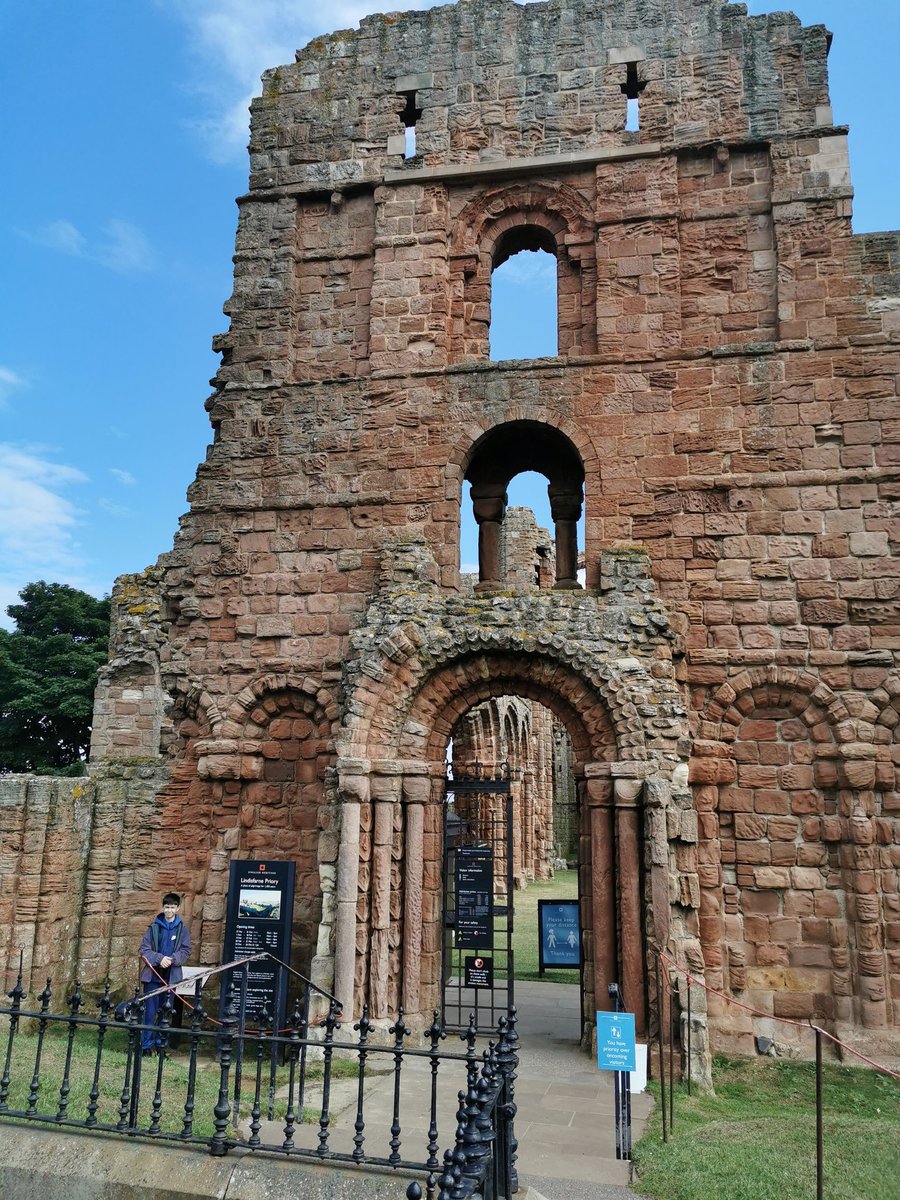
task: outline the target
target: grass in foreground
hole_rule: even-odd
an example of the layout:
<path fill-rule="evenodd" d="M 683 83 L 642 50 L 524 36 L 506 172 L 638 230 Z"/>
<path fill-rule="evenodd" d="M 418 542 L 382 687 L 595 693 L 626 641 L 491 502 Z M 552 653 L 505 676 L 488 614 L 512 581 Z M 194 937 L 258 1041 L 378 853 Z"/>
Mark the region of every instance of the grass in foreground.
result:
<path fill-rule="evenodd" d="M 675 1128 L 667 1145 L 662 1143 L 659 1104 L 634 1152 L 638 1192 L 667 1200 L 707 1200 L 711 1197 L 726 1197 L 730 1200 L 815 1200 L 815 1072 L 813 1064 L 779 1060 L 735 1060 L 716 1058 L 713 1077 L 716 1095 L 688 1094 L 685 1087 L 675 1089 Z M 900 1084 L 871 1070 L 826 1064 L 824 1075 L 824 1105 L 825 1197 L 829 1200 L 896 1200 L 900 1170 Z M 659 1099 L 659 1085 L 649 1085 Z"/>
<path fill-rule="evenodd" d="M 110 1026 L 103 1049 L 96 1117 L 99 1124 L 117 1124 L 127 1060 L 126 1035 L 120 1027 Z M 41 1119 L 53 1124 L 58 1113 L 67 1052 L 67 1030 L 59 1024 L 50 1024 L 42 1046 L 39 1088 L 36 1107 Z M 87 1117 L 96 1061 L 96 1029 L 83 1027 L 77 1031 L 72 1047 L 66 1118 L 82 1123 Z M 170 1059 L 163 1064 L 161 1132 L 181 1134 L 189 1074 L 188 1037 L 182 1034 L 180 1049 L 172 1049 Z M 208 1043 L 198 1057 L 194 1096 L 193 1135 L 206 1139 L 214 1134 L 214 1109 L 219 1096 L 220 1069 L 211 1052 L 212 1043 Z M 24 1026 L 14 1037 L 7 1105 L 9 1110 L 27 1110 L 38 1039 L 33 1029 Z M 150 1124 L 153 1098 L 156 1085 L 158 1060 L 156 1056 L 142 1060 L 139 1124 L 144 1129 Z M 253 1098 L 256 1063 L 254 1051 L 244 1060 L 241 1117 L 248 1117 Z M 286 1105 L 288 1066 L 278 1063 L 276 1079 L 276 1118 L 283 1120 Z M 332 1061 L 332 1079 L 357 1077 L 357 1064 L 335 1057 Z M 0 1019 L 0 1071 L 5 1061 L 9 1020 Z M 322 1065 L 315 1061 L 307 1063 L 307 1079 L 311 1082 L 321 1079 Z M 304 1109 L 301 1121 L 318 1122 L 319 1109 Z M 229 1083 L 233 1087 L 235 1061 Z M 267 1081 L 268 1064 L 262 1077 Z"/>

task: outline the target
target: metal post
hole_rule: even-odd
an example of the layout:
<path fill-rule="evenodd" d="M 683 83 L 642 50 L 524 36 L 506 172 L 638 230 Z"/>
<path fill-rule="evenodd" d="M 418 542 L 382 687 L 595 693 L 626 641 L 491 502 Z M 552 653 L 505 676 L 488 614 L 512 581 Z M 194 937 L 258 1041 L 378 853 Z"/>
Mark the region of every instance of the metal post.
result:
<path fill-rule="evenodd" d="M 218 1100 L 213 1110 L 214 1120 L 214 1133 L 209 1144 L 210 1155 L 217 1157 L 224 1156 L 228 1150 L 228 1125 L 231 1112 L 229 1077 L 233 1040 L 238 1021 L 237 1001 L 230 987 L 230 998 L 226 1002 L 222 1023 L 222 1029 L 218 1041 L 220 1074 Z"/>
<path fill-rule="evenodd" d="M 663 1030 L 664 1008 L 662 991 L 660 959 L 657 955 L 656 966 L 656 987 L 658 1012 L 657 1016 L 659 1065 L 661 1098 L 662 1132 L 664 1144 L 668 1141 L 667 1104 L 664 1053 L 664 1034 Z"/>
<path fill-rule="evenodd" d="M 691 1093 L 691 989 L 691 980 L 690 976 L 685 976 L 686 984 L 688 984 L 688 1097 Z"/>
<path fill-rule="evenodd" d="M 815 1085 L 816 1109 L 816 1200 L 823 1200 L 824 1192 L 823 1130 L 822 1062 L 822 1034 L 820 1028 L 815 1028 L 816 1047 L 815 1052 L 815 1072 L 816 1076 Z"/>
<path fill-rule="evenodd" d="M 669 1125 L 670 1131 L 674 1133 L 674 1064 L 675 1058 L 674 1054 L 675 1038 L 675 1008 L 673 1003 L 674 995 L 674 983 L 672 982 L 667 990 L 668 1014 L 669 1018 L 667 1023 L 669 1040 Z"/>

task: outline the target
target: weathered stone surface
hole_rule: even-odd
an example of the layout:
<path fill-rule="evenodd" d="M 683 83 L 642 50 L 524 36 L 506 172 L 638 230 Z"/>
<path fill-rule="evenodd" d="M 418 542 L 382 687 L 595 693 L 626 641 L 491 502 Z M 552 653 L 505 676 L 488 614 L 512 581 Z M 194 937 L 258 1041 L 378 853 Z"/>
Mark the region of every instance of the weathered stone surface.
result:
<path fill-rule="evenodd" d="M 184 889 L 202 960 L 218 954 L 225 862 L 261 852 L 292 857 L 299 869 L 296 961 L 357 1006 L 365 996 L 392 1012 L 403 994 L 433 1004 L 441 974 L 440 784 L 449 740 L 494 762 L 511 735 L 487 736 L 501 716 L 546 749 L 548 709 L 569 743 L 538 770 L 519 750 L 518 811 L 530 813 L 516 864 L 523 882 L 548 862 L 548 787 L 579 792 L 581 815 L 571 836 L 582 874 L 586 1012 L 624 965 L 652 1003 L 634 948 L 617 942 L 622 894 L 635 880 L 615 877 L 616 779 L 639 780 L 645 945 L 701 948 L 711 983 L 744 991 L 769 1015 L 827 1018 L 843 1031 L 896 1027 L 900 1000 L 900 750 L 897 397 L 900 234 L 852 234 L 845 129 L 830 124 L 824 28 L 709 0 L 573 0 L 563 5 L 474 0 L 421 12 L 368 17 L 357 31 L 318 39 L 268 75 L 253 108 L 250 191 L 241 200 L 229 325 L 208 410 L 217 436 L 193 484 L 175 545 L 151 570 L 117 584 L 111 660 L 98 688 L 91 783 L 79 799 L 70 783 L 0 782 L 10 953 L 29 945 L 34 965 L 126 964 L 147 891 Z M 538 245 L 557 258 L 558 356 L 500 364 L 489 359 L 492 269 L 512 254 Z M 506 505 L 506 484 L 524 469 L 546 474 L 554 529 L 540 532 Z M 479 578 L 460 575 L 459 520 L 469 502 L 479 529 Z M 406 896 L 407 810 L 421 804 L 423 861 Z M 753 1024 L 713 1004 L 711 1016 L 722 1044 L 752 1044 Z M 625 130 L 626 93 L 637 77 L 640 129 Z M 401 157 L 412 91 L 416 155 Z M 422 943 L 404 956 L 405 921 Z"/>

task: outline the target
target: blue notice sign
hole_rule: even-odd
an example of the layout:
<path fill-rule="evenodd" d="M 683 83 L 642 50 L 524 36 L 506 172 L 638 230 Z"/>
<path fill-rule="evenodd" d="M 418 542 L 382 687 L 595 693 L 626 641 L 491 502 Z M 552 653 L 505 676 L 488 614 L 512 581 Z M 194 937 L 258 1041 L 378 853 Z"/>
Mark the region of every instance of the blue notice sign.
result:
<path fill-rule="evenodd" d="M 599 1069 L 626 1072 L 636 1071 L 636 1048 L 635 1019 L 634 1014 L 602 1012 L 598 1011 L 596 1015 L 597 1027 L 597 1064 Z"/>
<path fill-rule="evenodd" d="M 538 900 L 539 916 L 539 963 L 540 973 L 549 968 L 580 968 L 580 937 L 579 904 L 577 899 L 559 902 L 544 900 Z"/>

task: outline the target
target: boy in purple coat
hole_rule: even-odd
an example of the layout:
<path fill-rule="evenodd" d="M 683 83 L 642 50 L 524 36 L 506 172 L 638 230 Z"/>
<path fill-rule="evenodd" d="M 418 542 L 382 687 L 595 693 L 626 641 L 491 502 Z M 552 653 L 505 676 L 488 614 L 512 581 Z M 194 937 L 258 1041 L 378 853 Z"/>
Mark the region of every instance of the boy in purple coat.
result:
<path fill-rule="evenodd" d="M 167 893 L 162 900 L 162 910 L 149 926 L 141 942 L 139 953 L 141 960 L 141 979 L 145 996 L 162 987 L 164 983 L 175 984 L 183 978 L 182 966 L 191 953 L 191 942 L 188 928 L 178 914 L 181 898 L 175 893 Z M 167 994 L 161 993 L 144 1000 L 143 1024 L 156 1026 Z M 165 1043 L 160 1033 L 148 1028 L 142 1032 L 142 1048 L 144 1056 L 149 1056 L 156 1050 L 164 1049 Z"/>

